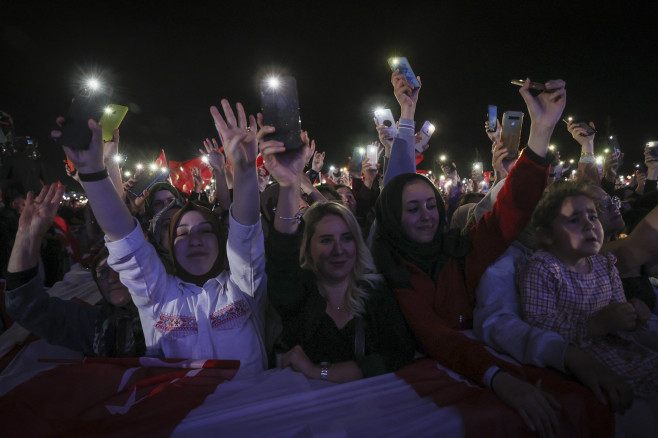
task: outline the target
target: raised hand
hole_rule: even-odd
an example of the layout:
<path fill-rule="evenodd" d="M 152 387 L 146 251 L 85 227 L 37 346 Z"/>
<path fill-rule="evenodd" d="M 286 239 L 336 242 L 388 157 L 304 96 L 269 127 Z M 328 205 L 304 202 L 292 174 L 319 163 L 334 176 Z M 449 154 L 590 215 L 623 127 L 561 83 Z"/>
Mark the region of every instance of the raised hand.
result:
<path fill-rule="evenodd" d="M 71 149 L 63 145 L 64 152 L 74 164 L 79 173 L 93 173 L 101 171 L 105 168 L 104 161 L 104 146 L 102 138 L 102 128 L 95 120 L 91 119 L 88 122 L 89 129 L 92 131 L 92 137 L 88 150 L 81 150 Z M 58 130 L 52 130 L 51 135 L 55 139 L 61 137 L 62 132 Z M 56 121 L 59 126 L 63 124 L 66 118 L 62 117 L 58 117 Z"/>
<path fill-rule="evenodd" d="M 390 157 L 391 148 L 392 148 L 393 139 L 390 135 L 389 128 L 384 125 L 383 124 L 379 125 L 376 118 L 373 118 L 378 134 L 379 140 L 383 146 L 385 150 L 385 156 Z"/>
<path fill-rule="evenodd" d="M 224 156 L 219 147 L 217 141 L 213 138 L 212 140 L 206 139 L 203 143 L 205 148 L 205 152 L 200 148 L 199 150 L 201 154 L 205 154 L 207 158 L 209 166 L 217 173 L 221 173 L 223 174 L 226 161 Z"/>
<path fill-rule="evenodd" d="M 195 193 L 199 193 L 201 191 L 203 183 L 203 179 L 201 175 L 201 171 L 200 169 L 196 167 L 192 169 L 191 174 L 193 179 L 194 185 L 194 191 Z"/>
<path fill-rule="evenodd" d="M 256 120 L 251 114 L 249 117 L 249 124 L 247 127 L 247 118 L 243 107 L 241 103 L 236 103 L 237 115 L 237 121 L 233 111 L 229 103 L 226 99 L 222 99 L 221 104 L 225 117 L 223 117 L 217 107 L 213 106 L 209 109 L 215 122 L 216 128 L 224 140 L 224 149 L 228 158 L 231 162 L 236 170 L 244 170 L 251 166 L 255 166 L 258 150 L 258 146 L 256 138 L 257 130 Z"/>
<path fill-rule="evenodd" d="M 18 231 L 27 236 L 40 239 L 47 231 L 50 227 L 57 213 L 58 208 L 66 187 L 58 183 L 44 186 L 36 199 L 33 192 L 28 192 L 26 199 L 25 206 L 22 213 L 19 218 Z"/>
<path fill-rule="evenodd" d="M 485 131 L 487 135 L 492 142 L 500 141 L 500 135 L 502 130 L 502 126 L 499 120 L 497 118 L 496 123 L 496 130 L 494 131 L 489 131 L 489 120 L 485 121 Z"/>
<path fill-rule="evenodd" d="M 566 104 L 566 95 L 565 82 L 562 80 L 551 80 L 545 83 L 546 90 L 537 96 L 533 96 L 530 91 L 530 79 L 526 79 L 526 81 L 519 91 L 525 101 L 533 123 L 541 127 L 553 129 L 560 119 Z"/>
<path fill-rule="evenodd" d="M 403 74 L 399 73 L 399 69 L 392 73 L 391 79 L 394 89 L 394 93 L 397 100 L 401 107 L 401 117 L 404 118 L 413 119 L 418 99 L 418 96 L 420 88 L 413 88 L 408 82 Z M 418 77 L 419 83 L 420 81 L 420 77 Z"/>
<path fill-rule="evenodd" d="M 313 170 L 320 173 L 322 170 L 324 163 L 325 156 L 325 152 L 321 152 L 316 151 L 313 156 L 312 167 Z M 313 144 L 314 146 L 314 141 Z"/>
<path fill-rule="evenodd" d="M 120 138 L 119 129 L 115 129 L 113 132 L 113 137 L 110 141 L 104 142 L 104 148 L 103 146 L 104 156 L 104 160 L 106 163 L 114 159 L 118 152 L 118 147 Z"/>
<path fill-rule="evenodd" d="M 260 128 L 258 135 L 258 140 L 260 151 L 263 157 L 263 164 L 282 187 L 298 187 L 300 183 L 300 178 L 302 174 L 310 148 L 309 142 L 304 140 L 308 138 L 302 131 L 302 146 L 294 150 L 287 150 L 282 142 L 272 140 L 264 141 L 264 137 L 275 132 L 274 126 L 263 125 L 262 115 L 258 113 L 258 121 Z"/>
<path fill-rule="evenodd" d="M 495 172 L 495 177 L 498 181 L 504 178 L 508 175 L 509 171 L 516 161 L 517 160 L 506 160 L 509 154 L 509 152 L 505 147 L 503 143 L 495 140 L 492 146 L 492 166 Z"/>

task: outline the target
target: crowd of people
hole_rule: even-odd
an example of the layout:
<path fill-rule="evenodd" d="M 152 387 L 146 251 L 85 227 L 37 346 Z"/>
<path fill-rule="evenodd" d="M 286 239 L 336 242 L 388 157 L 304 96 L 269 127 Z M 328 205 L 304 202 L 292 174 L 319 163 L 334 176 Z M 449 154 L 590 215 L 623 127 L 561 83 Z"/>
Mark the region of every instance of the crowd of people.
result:
<path fill-rule="evenodd" d="M 514 157 L 500 140 L 500 130 L 486 131 L 492 143 L 493 179 L 474 169 L 469 181 L 461 180 L 454 162 L 443 165 L 444 178 L 416 173 L 416 112 L 420 89 L 410 85 L 404 75 L 394 72 L 390 80 L 401 111 L 395 135 L 385 126 L 376 124 L 380 147 L 377 163 L 364 156 L 358 166 L 323 177 L 324 155 L 302 130 L 300 149 L 267 138 L 276 129 L 225 100 L 209 109 L 223 142 L 223 153 L 215 140 L 207 139 L 202 150 L 216 182 L 209 194 L 202 190 L 196 173 L 194 191 L 188 196 L 167 182 L 155 184 L 139 197 L 129 192 L 135 178 L 124 181 L 116 160 L 120 132 L 104 143 L 98 122 L 89 120 L 92 139 L 87 151 L 63 148 L 76 170 L 70 173 L 82 184 L 88 204 L 62 200 L 65 189 L 61 184 L 45 185 L 37 195 L 29 191 L 13 212 L 16 230 L 2 263 L 7 315 L 45 340 L 94 356 L 237 359 L 241 375 L 253 375 L 273 367 L 289 367 L 311 379 L 346 382 L 396 371 L 422 357 L 429 357 L 496 394 L 495 402 L 510 405 L 539 437 L 558 435 L 563 401 L 575 396 L 587 401 L 594 414 L 618 412 L 618 426 L 631 436 L 658 428 L 658 189 L 658 160 L 647 147 L 644 172 L 633 187 L 618 184 L 619 153 L 610 153 L 601 167 L 594 158 L 594 133 L 571 121 L 566 125 L 582 152 L 575 172 L 567 172 L 548 144 L 566 106 L 565 82 L 551 79 L 540 94 L 531 92 L 529 79 L 520 90 L 531 119 L 529 141 Z M 45 294 L 43 284 L 55 288 L 98 288 L 103 299 L 95 307 Z M 53 233 L 73 244 L 60 248 L 55 281 L 45 279 L 44 240 Z M 491 352 L 491 348 L 516 359 L 518 366 Z"/>

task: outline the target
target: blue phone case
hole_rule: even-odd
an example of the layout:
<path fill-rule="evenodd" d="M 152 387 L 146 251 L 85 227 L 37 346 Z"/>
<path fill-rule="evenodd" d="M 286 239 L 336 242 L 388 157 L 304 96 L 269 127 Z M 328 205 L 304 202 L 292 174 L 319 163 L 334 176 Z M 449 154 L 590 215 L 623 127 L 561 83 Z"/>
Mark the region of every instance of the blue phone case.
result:
<path fill-rule="evenodd" d="M 403 74 L 411 86 L 415 88 L 420 88 L 420 84 L 416 76 L 411 68 L 409 63 L 406 57 L 392 57 L 387 60 L 392 71 L 399 70 L 400 73 Z"/>

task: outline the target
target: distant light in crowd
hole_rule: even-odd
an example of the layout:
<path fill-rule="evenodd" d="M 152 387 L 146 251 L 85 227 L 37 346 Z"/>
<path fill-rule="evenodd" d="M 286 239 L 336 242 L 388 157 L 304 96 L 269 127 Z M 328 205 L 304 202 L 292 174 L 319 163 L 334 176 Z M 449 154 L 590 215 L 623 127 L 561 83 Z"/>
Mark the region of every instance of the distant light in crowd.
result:
<path fill-rule="evenodd" d="M 158 168 L 157 164 L 153 163 L 149 164 L 149 169 L 152 171 L 156 170 Z"/>
<path fill-rule="evenodd" d="M 181 166 L 179 167 L 180 171 L 184 171 L 184 168 Z"/>
<path fill-rule="evenodd" d="M 554 151 L 555 149 L 555 145 L 549 145 L 549 150 Z"/>
<path fill-rule="evenodd" d="M 163 173 L 167 171 L 167 168 L 166 167 L 162 167 L 161 170 L 162 174 Z"/>
<path fill-rule="evenodd" d="M 609 136 L 609 139 L 613 139 L 613 136 Z"/>
<path fill-rule="evenodd" d="M 605 148 L 607 149 L 604 149 L 604 153 L 607 154 L 609 153 L 609 149 Z"/>
<path fill-rule="evenodd" d="M 207 164 L 209 163 L 208 156 L 204 155 L 202 158 L 202 163 L 203 161 L 206 165 Z"/>
<path fill-rule="evenodd" d="M 130 178 L 131 174 L 131 172 L 127 171 L 125 171 L 124 174 L 125 177 Z"/>
<path fill-rule="evenodd" d="M 561 166 L 565 165 L 564 164 L 564 161 L 560 161 L 559 164 Z"/>
<path fill-rule="evenodd" d="M 118 163 L 121 163 L 123 160 L 123 156 L 120 154 L 116 154 L 115 156 L 114 154 L 113 160 Z"/>
<path fill-rule="evenodd" d="M 570 159 L 569 161 L 572 165 L 574 163 L 574 159 Z"/>
<path fill-rule="evenodd" d="M 383 107 L 376 107 L 374 110 L 374 113 L 376 116 L 385 110 L 384 109 Z"/>
<path fill-rule="evenodd" d="M 334 171 L 335 170 L 335 166 L 331 165 L 329 169 L 331 170 L 329 171 Z"/>
<path fill-rule="evenodd" d="M 394 65 L 398 65 L 399 61 L 399 59 L 397 58 L 393 58 L 392 60 L 392 64 Z"/>
<path fill-rule="evenodd" d="M 359 154 L 363 155 L 365 153 L 365 149 L 363 148 L 359 148 L 358 150 Z"/>
<path fill-rule="evenodd" d="M 438 158 L 440 158 L 440 162 L 441 160 L 442 162 L 446 160 L 446 156 L 444 155 L 442 155 Z"/>
<path fill-rule="evenodd" d="M 568 120 L 570 123 L 573 119 L 573 117 L 568 117 L 567 121 Z"/>
<path fill-rule="evenodd" d="M 603 157 L 599 156 L 597 156 L 596 159 L 596 163 L 598 164 L 602 164 L 603 162 Z"/>
<path fill-rule="evenodd" d="M 143 165 L 140 163 L 139 162 L 136 166 L 137 171 L 138 170 L 142 170 L 143 169 Z"/>

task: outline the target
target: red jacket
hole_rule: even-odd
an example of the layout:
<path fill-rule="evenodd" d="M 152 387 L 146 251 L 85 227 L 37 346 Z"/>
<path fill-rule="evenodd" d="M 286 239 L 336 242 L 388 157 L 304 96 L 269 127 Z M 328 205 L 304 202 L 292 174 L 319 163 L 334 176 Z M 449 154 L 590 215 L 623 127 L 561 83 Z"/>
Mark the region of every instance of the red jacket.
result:
<path fill-rule="evenodd" d="M 492 210 L 486 213 L 469 232 L 470 250 L 464 259 L 453 259 L 441 269 L 436 286 L 430 276 L 412 264 L 407 263 L 413 289 L 398 289 L 394 291 L 399 304 L 410 327 L 424 352 L 445 366 L 477 382 L 484 383 L 484 376 L 487 370 L 496 365 L 509 368 L 509 364 L 502 361 L 487 351 L 483 344 L 464 335 L 458 330 L 470 328 L 476 287 L 484 271 L 507 249 L 527 223 L 547 184 L 548 167 L 533 161 L 525 150 L 505 181 Z"/>

